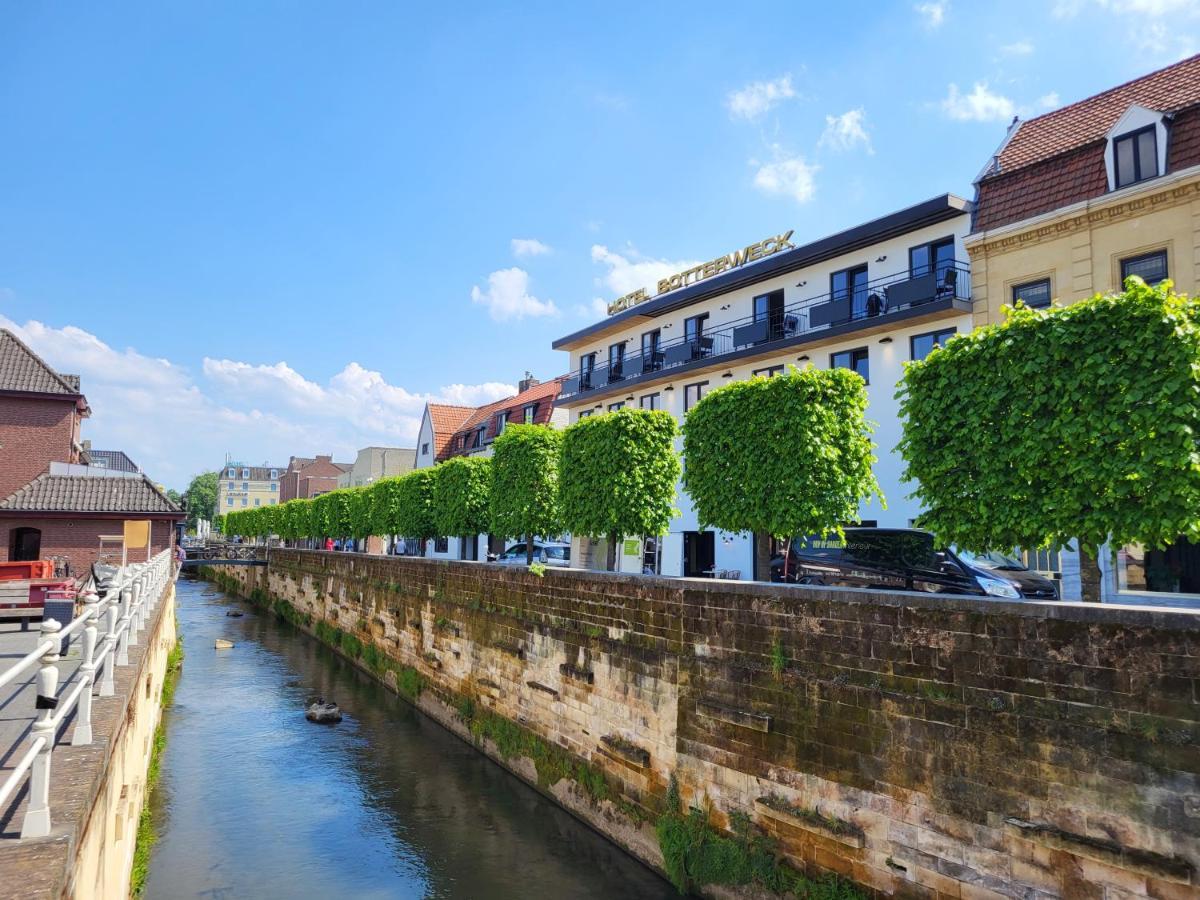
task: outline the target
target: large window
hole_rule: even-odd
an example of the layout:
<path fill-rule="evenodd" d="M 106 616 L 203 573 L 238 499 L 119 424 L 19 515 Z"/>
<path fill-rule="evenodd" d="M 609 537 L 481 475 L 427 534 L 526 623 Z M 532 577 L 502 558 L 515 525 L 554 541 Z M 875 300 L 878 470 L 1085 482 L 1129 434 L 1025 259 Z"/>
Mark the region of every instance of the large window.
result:
<path fill-rule="evenodd" d="M 687 412 L 707 394 L 710 384 L 707 381 L 684 386 L 684 411 Z"/>
<path fill-rule="evenodd" d="M 847 368 L 857 372 L 869 385 L 869 356 L 867 347 L 831 354 L 830 362 L 831 368 Z"/>
<path fill-rule="evenodd" d="M 759 369 L 753 370 L 752 375 L 756 376 L 767 377 L 768 378 L 783 374 L 785 369 L 784 365 L 778 365 Z"/>
<path fill-rule="evenodd" d="M 868 266 L 863 265 L 835 272 L 830 277 L 830 293 L 834 301 L 850 299 L 850 318 L 859 318 L 867 314 L 867 298 Z"/>
<path fill-rule="evenodd" d="M 583 354 L 580 359 L 580 368 L 581 388 L 586 389 L 591 387 L 592 377 L 596 362 L 596 352 Z"/>
<path fill-rule="evenodd" d="M 661 395 L 657 392 L 641 396 L 640 401 L 640 407 L 644 409 L 657 410 L 661 408 Z"/>
<path fill-rule="evenodd" d="M 608 353 L 609 381 L 617 380 L 623 377 L 623 368 L 625 353 L 625 342 L 621 342 L 610 345 Z"/>
<path fill-rule="evenodd" d="M 496 419 L 496 433 L 498 435 L 503 433 L 507 424 L 508 416 L 508 411 L 504 411 L 497 414 Z"/>
<path fill-rule="evenodd" d="M 954 238 L 942 239 L 910 248 L 909 253 L 909 261 L 910 277 L 914 278 L 936 272 L 939 282 L 943 279 L 945 271 L 954 266 Z"/>
<path fill-rule="evenodd" d="M 1049 306 L 1051 301 L 1051 283 L 1049 277 L 1013 286 L 1011 293 L 1011 298 L 1014 306 L 1018 300 L 1023 301 L 1026 306 L 1036 308 Z"/>
<path fill-rule="evenodd" d="M 685 339 L 689 341 L 694 341 L 703 337 L 706 325 L 709 315 L 705 313 L 685 319 Z"/>
<path fill-rule="evenodd" d="M 448 552 L 448 537 L 444 536 L 434 538 L 434 552 L 440 553 L 444 553 Z"/>
<path fill-rule="evenodd" d="M 956 328 L 950 328 L 911 337 L 911 360 L 916 361 L 925 359 L 935 346 L 944 346 L 947 340 L 956 334 Z"/>
<path fill-rule="evenodd" d="M 1121 278 L 1122 286 L 1127 278 L 1134 276 L 1141 277 L 1148 285 L 1155 285 L 1168 277 L 1167 254 L 1165 250 L 1161 250 L 1121 260 Z"/>
<path fill-rule="evenodd" d="M 658 328 L 642 334 L 641 339 L 642 372 L 654 371 L 661 367 L 661 360 L 659 354 L 659 348 L 661 340 L 661 332 Z"/>
<path fill-rule="evenodd" d="M 1131 133 L 1117 137 L 1113 141 L 1115 180 L 1115 188 L 1120 188 L 1158 175 L 1156 126 L 1151 125 Z"/>
<path fill-rule="evenodd" d="M 614 412 L 624 408 L 626 402 L 622 401 L 618 401 L 608 404 L 607 409 L 608 412 Z"/>
<path fill-rule="evenodd" d="M 755 322 L 769 322 L 768 339 L 776 339 L 783 335 L 784 303 L 784 290 L 779 290 L 753 298 L 753 318 Z"/>
<path fill-rule="evenodd" d="M 483 425 L 475 430 L 472 438 L 472 442 L 471 444 L 473 450 L 482 447 L 486 428 Z"/>
<path fill-rule="evenodd" d="M 534 424 L 536 417 L 538 406 L 537 402 L 525 406 L 523 409 L 523 424 Z"/>

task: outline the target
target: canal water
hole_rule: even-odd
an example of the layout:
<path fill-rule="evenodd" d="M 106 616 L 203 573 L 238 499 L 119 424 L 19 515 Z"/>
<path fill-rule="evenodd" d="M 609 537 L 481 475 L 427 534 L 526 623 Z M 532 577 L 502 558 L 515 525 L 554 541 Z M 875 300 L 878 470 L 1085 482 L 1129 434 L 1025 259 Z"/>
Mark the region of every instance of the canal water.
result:
<path fill-rule="evenodd" d="M 306 635 L 291 626 L 200 581 L 179 580 L 178 617 L 185 644 L 184 664 L 173 707 L 167 713 L 161 780 L 150 805 L 157 830 L 144 896 L 151 898 L 469 898 L 677 898 L 668 883 Z M 337 726 L 317 726 L 304 720 L 305 701 L 316 694 L 337 701 L 347 717 Z M 233 650 L 213 650 L 219 636 L 236 642 Z M 241 619 L 225 616 L 231 608 L 245 612 Z"/>

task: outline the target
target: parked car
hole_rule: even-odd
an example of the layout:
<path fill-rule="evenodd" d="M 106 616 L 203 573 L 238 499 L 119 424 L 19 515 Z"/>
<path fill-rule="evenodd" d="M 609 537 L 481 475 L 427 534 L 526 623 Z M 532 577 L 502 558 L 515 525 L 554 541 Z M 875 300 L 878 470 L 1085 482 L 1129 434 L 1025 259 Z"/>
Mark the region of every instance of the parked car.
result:
<path fill-rule="evenodd" d="M 794 538 L 786 564 L 782 553 L 773 558 L 771 564 L 771 581 L 847 587 L 882 588 L 952 594 L 984 595 L 1007 599 L 1058 600 L 1058 591 L 1054 582 L 1027 568 L 1019 561 L 1004 553 L 994 552 L 978 554 L 950 549 L 937 550 L 932 533 L 918 529 L 848 528 L 843 530 L 846 538 L 809 536 Z"/>
<path fill-rule="evenodd" d="M 568 567 L 570 563 L 570 544 L 559 542 L 544 542 L 535 540 L 533 543 L 534 549 L 533 561 L 542 563 L 548 566 L 561 567 Z M 503 565 L 525 565 L 527 556 L 525 542 L 519 542 L 509 547 L 494 560 Z"/>

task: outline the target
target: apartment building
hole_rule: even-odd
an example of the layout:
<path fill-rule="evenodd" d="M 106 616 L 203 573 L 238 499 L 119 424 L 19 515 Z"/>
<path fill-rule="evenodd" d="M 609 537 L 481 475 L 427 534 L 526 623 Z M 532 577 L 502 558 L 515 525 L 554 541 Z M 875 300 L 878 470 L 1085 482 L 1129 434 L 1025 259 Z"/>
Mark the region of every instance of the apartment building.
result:
<path fill-rule="evenodd" d="M 571 374 L 563 383 L 557 401 L 572 422 L 629 405 L 670 411 L 679 421 L 707 392 L 735 380 L 782 373 L 787 366 L 850 367 L 866 380 L 879 460 L 875 471 L 889 506 L 867 505 L 859 513 L 863 524 L 906 527 L 918 513 L 901 478 L 902 462 L 893 450 L 901 435 L 894 392 L 906 361 L 922 358 L 939 342 L 973 327 L 971 276 L 963 241 L 970 229 L 972 203 L 948 193 L 832 235 L 798 244 L 787 230 L 612 301 L 606 318 L 557 340 L 553 347 L 569 352 Z M 700 530 L 688 496 L 681 490 L 677 505 L 681 511 L 662 540 L 623 541 L 619 556 L 621 571 L 693 576 L 716 573 L 748 580 L 769 575 L 756 571 L 752 535 Z M 606 555 L 602 541 L 575 540 L 571 556 L 579 565 L 602 565 Z"/>
<path fill-rule="evenodd" d="M 1138 275 L 1151 284 L 1169 278 L 1181 292 L 1195 294 L 1200 283 L 1200 74 L 1199 55 L 1027 121 L 1014 123 L 978 177 L 972 231 L 964 240 L 974 275 L 976 325 L 1000 321 L 1002 307 L 1019 299 L 1032 307 L 1071 302 L 1119 289 L 1127 276 Z M 1163 551 L 1133 546 L 1118 549 L 1114 567 L 1109 553 L 1101 554 L 1104 596 L 1117 591 L 1200 595 L 1200 550 L 1182 539 Z M 1078 560 L 1068 551 L 1059 558 L 1043 553 L 1041 567 L 1061 568 L 1064 597 L 1078 597 Z"/>
<path fill-rule="evenodd" d="M 415 459 L 415 448 L 379 447 L 372 446 L 358 450 L 355 461 L 350 468 L 338 476 L 337 488 L 349 488 L 366 486 L 381 478 L 402 475 L 414 469 Z"/>
<path fill-rule="evenodd" d="M 232 511 L 278 504 L 281 500 L 281 476 L 285 470 L 276 466 L 262 465 L 254 466 L 227 458 L 224 465 L 219 471 L 217 498 L 217 514 L 224 514 Z"/>
<path fill-rule="evenodd" d="M 292 499 L 309 499 L 336 489 L 341 476 L 352 469 L 352 464 L 334 462 L 331 455 L 318 455 L 314 458 L 290 457 L 288 465 L 279 478 L 279 502 L 286 502 Z"/>

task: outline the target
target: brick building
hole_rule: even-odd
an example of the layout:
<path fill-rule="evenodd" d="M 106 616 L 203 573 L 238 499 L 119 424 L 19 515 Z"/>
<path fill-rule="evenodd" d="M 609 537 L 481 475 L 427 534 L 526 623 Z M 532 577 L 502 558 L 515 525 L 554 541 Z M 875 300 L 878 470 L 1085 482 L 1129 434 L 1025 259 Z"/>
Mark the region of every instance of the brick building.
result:
<path fill-rule="evenodd" d="M 61 557 L 77 575 L 100 557 L 101 536 L 122 535 L 126 521 L 150 521 L 151 553 L 172 546 L 174 524 L 185 516 L 142 472 L 92 465 L 80 436 L 83 419 L 91 413 L 77 376 L 58 373 L 11 332 L 0 329 L 0 482 L 0 561 Z"/>
<path fill-rule="evenodd" d="M 290 457 L 288 465 L 279 483 L 279 499 L 281 503 L 293 499 L 309 499 L 336 489 L 339 477 L 353 468 L 352 464 L 334 462 L 331 455 L 319 455 L 314 458 Z"/>

